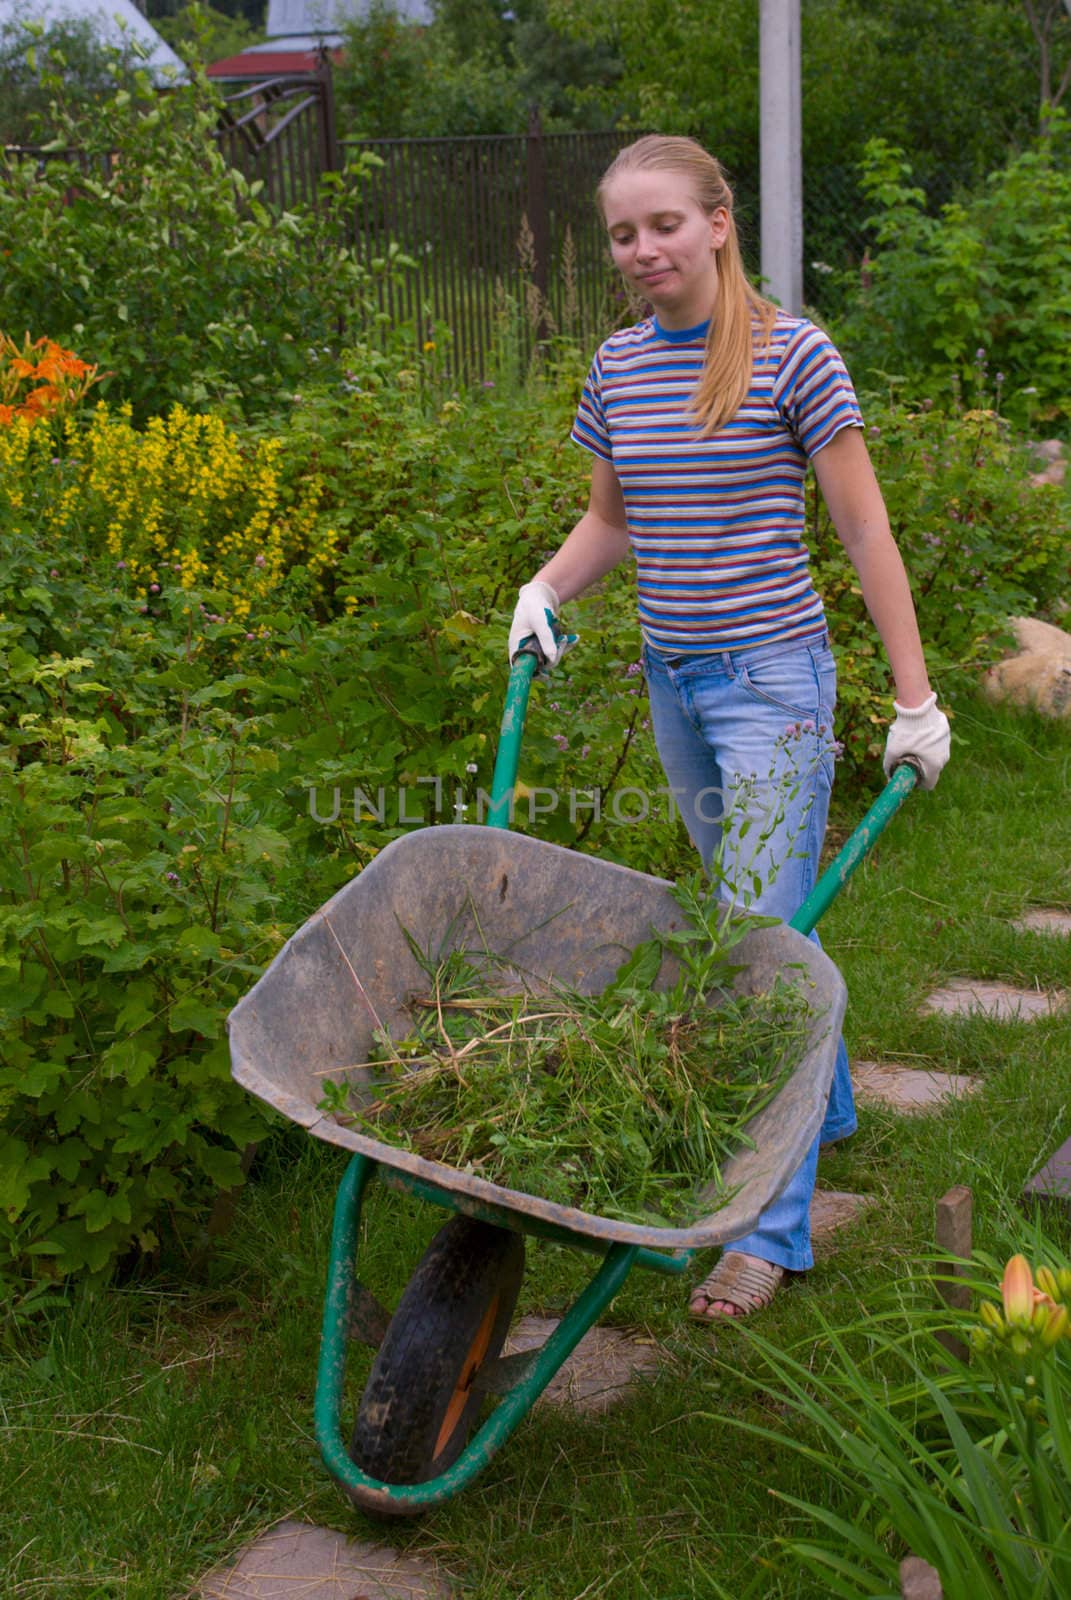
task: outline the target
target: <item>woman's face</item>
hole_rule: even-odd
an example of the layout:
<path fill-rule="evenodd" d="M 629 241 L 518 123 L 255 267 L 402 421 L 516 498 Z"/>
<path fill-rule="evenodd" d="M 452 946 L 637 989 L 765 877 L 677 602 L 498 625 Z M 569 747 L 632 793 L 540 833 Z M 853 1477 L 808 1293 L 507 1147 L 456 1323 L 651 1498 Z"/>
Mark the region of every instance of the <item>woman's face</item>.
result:
<path fill-rule="evenodd" d="M 694 326 L 712 316 L 718 288 L 716 253 L 725 240 L 729 225 L 729 211 L 720 207 L 709 217 L 701 207 L 691 180 L 682 174 L 659 170 L 634 170 L 621 173 L 603 192 L 603 207 L 614 262 L 625 278 L 653 305 L 663 326 L 674 330 Z"/>

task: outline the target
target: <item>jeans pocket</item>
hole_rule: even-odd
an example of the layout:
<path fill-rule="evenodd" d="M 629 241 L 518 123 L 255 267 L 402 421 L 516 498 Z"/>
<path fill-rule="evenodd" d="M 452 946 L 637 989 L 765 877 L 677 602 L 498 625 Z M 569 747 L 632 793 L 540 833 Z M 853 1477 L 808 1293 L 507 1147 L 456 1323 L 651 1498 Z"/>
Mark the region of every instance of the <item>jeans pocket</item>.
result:
<path fill-rule="evenodd" d="M 810 720 L 818 724 L 822 719 L 822 694 L 814 661 L 808 649 L 773 656 L 767 660 L 743 665 L 739 671 L 739 683 L 752 697 L 764 704 L 774 706 L 795 720 Z"/>

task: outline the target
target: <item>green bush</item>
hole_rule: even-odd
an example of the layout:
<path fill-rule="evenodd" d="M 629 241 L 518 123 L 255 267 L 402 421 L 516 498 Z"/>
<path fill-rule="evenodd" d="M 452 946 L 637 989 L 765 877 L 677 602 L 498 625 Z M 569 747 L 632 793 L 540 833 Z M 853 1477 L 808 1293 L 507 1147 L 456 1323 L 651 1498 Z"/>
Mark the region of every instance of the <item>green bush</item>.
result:
<path fill-rule="evenodd" d="M 260 188 L 227 165 L 212 137 L 219 115 L 218 94 L 195 72 L 189 82 L 161 97 L 141 73 L 131 87 L 101 99 L 90 119 L 61 118 L 58 139 L 82 150 L 88 170 L 71 160 L 23 160 L 0 165 L 0 237 L 8 242 L 0 286 L 0 328 L 44 330 L 116 376 L 120 392 L 141 419 L 174 403 L 227 402 L 247 415 L 278 403 L 282 391 L 297 388 L 315 364 L 337 349 L 344 328 L 352 339 L 373 322 L 372 274 L 341 241 L 348 182 L 360 180 L 361 162 L 344 178 L 336 175 L 321 207 L 274 215 L 258 197 Z"/>
<path fill-rule="evenodd" d="M 429 407 L 414 379 L 353 352 L 362 393 L 311 393 L 291 422 L 288 468 L 296 482 L 323 482 L 323 518 L 336 520 L 346 542 L 321 568 L 298 561 L 270 592 L 254 595 L 242 572 L 219 568 L 223 588 L 188 587 L 168 565 L 133 576 L 106 551 L 87 496 L 76 493 L 86 434 L 36 424 L 32 451 L 9 450 L 0 504 L 0 1222 L 9 1271 L 101 1271 L 178 1233 L 197 1234 L 215 1191 L 240 1181 L 240 1153 L 266 1126 L 259 1108 L 231 1084 L 222 1019 L 288 934 L 388 841 L 415 825 L 477 817 L 477 789 L 488 789 L 506 676 L 503 642 L 516 584 L 575 514 L 581 462 L 566 471 L 559 398 L 533 393 L 523 405 L 489 394 Z M 550 691 L 573 697 L 591 749 L 569 755 L 584 779 L 630 781 L 628 761 L 642 716 L 638 695 L 622 720 L 620 696 L 635 649 L 627 590 L 589 605 L 619 619 L 595 632 L 584 664 Z M 565 755 L 537 695 L 522 774 L 528 787 L 566 789 Z M 678 834 L 609 822 L 586 840 L 638 865 L 658 865 L 658 842 Z M 583 825 L 564 806 L 530 828 L 575 843 Z"/>
<path fill-rule="evenodd" d="M 277 878 L 288 843 L 246 797 L 276 764 L 240 705 L 240 692 L 212 651 L 193 647 L 186 618 L 160 618 L 61 543 L 0 534 L 0 656 L 3 662 L 3 744 L 0 750 L 0 1186 L 1 1232 L 10 1264 L 36 1260 L 38 1270 L 102 1269 L 124 1254 L 156 1248 L 163 1216 L 177 1220 L 240 1179 L 239 1152 L 262 1132 L 265 1120 L 252 1102 L 229 1084 L 222 1016 L 279 943 Z"/>
<path fill-rule="evenodd" d="M 142 58 L 137 47 L 129 40 L 120 48 L 101 43 L 97 28 L 88 17 L 56 16 L 44 21 L 33 18 L 29 4 L 0 20 L 0 104 L 3 108 L 2 143 L 31 145 L 54 138 L 58 119 L 69 127 L 88 114 L 101 93 L 134 87 Z"/>
<path fill-rule="evenodd" d="M 340 128 L 343 137 L 446 137 L 523 132 L 528 109 L 515 79 L 495 51 L 493 38 L 484 32 L 467 51 L 459 48 L 450 30 L 440 20 L 425 28 L 406 20 L 390 4 L 375 0 L 363 17 L 349 21 L 345 30 L 346 48 L 335 75 Z"/>
<path fill-rule="evenodd" d="M 605 109 L 606 92 L 621 70 L 611 46 L 592 45 L 562 33 L 554 24 L 547 0 L 528 0 L 517 10 L 498 3 L 474 4 L 472 0 L 437 0 L 431 25 L 416 24 L 403 17 L 392 0 L 372 0 L 361 16 L 345 24 L 346 47 L 335 71 L 340 130 L 344 137 L 457 137 L 484 134 L 523 134 L 533 105 L 538 105 L 547 131 L 609 127 L 615 119 Z"/>
<path fill-rule="evenodd" d="M 1044 609 L 1071 593 L 1071 558 L 1066 535 L 1068 493 L 1054 485 L 1034 487 L 1028 479 L 1038 463 L 1026 444 L 993 409 L 942 408 L 925 401 L 914 410 L 895 396 L 866 400 L 867 440 L 912 587 L 930 674 L 945 699 L 965 674 L 975 676 L 992 663 L 1007 637 L 1007 617 Z M 824 599 L 838 665 L 839 692 L 838 729 L 851 770 L 875 772 L 890 711 L 891 684 L 884 654 L 864 606 L 856 575 L 838 542 L 812 478 L 809 490 L 815 581 Z"/>
<path fill-rule="evenodd" d="M 858 373 L 895 370 L 914 381 L 916 390 L 946 399 L 958 390 L 974 401 L 982 384 L 1013 420 L 1054 422 L 1071 417 L 1071 350 L 1063 333 L 1071 316 L 1071 126 L 1064 114 L 1052 112 L 1049 132 L 994 173 L 973 196 L 943 207 L 938 218 L 925 213 L 923 191 L 911 185 L 911 167 L 901 151 L 879 138 L 868 143 L 863 182 L 868 198 L 878 209 L 868 224 L 876 229 L 877 246 L 855 291 L 851 308 L 838 324 L 838 336 Z"/>

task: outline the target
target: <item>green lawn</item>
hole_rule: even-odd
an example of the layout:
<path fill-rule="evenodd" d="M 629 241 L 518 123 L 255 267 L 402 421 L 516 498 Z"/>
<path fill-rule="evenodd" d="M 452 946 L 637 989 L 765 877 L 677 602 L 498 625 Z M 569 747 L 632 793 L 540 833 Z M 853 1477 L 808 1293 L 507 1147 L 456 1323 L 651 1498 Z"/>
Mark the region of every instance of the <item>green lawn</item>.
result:
<path fill-rule="evenodd" d="M 330 1210 L 345 1158 L 288 1128 L 262 1151 L 231 1228 L 205 1265 L 173 1264 L 169 1275 L 95 1293 L 73 1290 L 67 1304 L 8 1334 L 0 1367 L 2 1421 L 0 1593 L 18 1600 L 176 1600 L 213 1563 L 283 1516 L 311 1519 L 367 1537 L 378 1531 L 342 1499 L 321 1468 L 312 1436 L 312 1398 Z M 914 796 L 823 923 L 824 943 L 848 981 L 850 1054 L 978 1074 L 983 1086 L 975 1096 L 915 1121 L 864 1108 L 857 1137 L 821 1158 L 821 1185 L 873 1194 L 879 1202 L 758 1323 L 766 1337 L 785 1344 L 811 1338 L 815 1307 L 832 1320 L 852 1318 L 932 1246 L 933 1202 L 955 1182 L 973 1187 L 977 1243 L 994 1243 L 1037 1159 L 1071 1131 L 1071 1014 L 1025 1024 L 918 1016 L 918 1004 L 934 984 L 967 975 L 1071 989 L 1071 940 L 1013 931 L 1008 920 L 1030 904 L 1071 908 L 1071 729 L 967 699 L 956 707 L 954 759 L 935 794 Z M 819 1600 L 820 1588 L 773 1566 L 777 1536 L 800 1524 L 771 1490 L 821 1499 L 826 1487 L 796 1455 L 717 1423 L 756 1405 L 741 1379 L 758 1364 L 744 1331 L 707 1332 L 683 1319 L 686 1284 L 634 1273 L 605 1320 L 656 1334 L 665 1353 L 661 1375 L 605 1415 L 585 1418 L 545 1406 L 529 1418 L 472 1489 L 429 1520 L 391 1524 L 381 1537 L 438 1559 L 468 1600 L 672 1600 L 742 1594 L 753 1581 L 772 1600 Z M 441 1216 L 383 1192 L 369 1201 L 361 1270 L 384 1299 L 393 1300 Z M 586 1258 L 531 1243 L 522 1310 L 557 1312 L 591 1270 Z"/>

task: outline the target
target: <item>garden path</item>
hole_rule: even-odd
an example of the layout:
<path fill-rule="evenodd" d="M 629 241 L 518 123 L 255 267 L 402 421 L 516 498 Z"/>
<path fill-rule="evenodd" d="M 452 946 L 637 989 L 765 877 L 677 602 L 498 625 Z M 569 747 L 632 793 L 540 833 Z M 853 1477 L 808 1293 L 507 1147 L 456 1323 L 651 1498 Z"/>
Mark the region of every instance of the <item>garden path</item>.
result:
<path fill-rule="evenodd" d="M 196 1600 L 447 1600 L 451 1591 L 436 1563 L 421 1556 L 400 1553 L 387 1546 L 345 1537 L 342 1533 L 289 1519 L 276 1525 L 247 1546 L 233 1565 L 218 1569 L 202 1580 Z"/>

